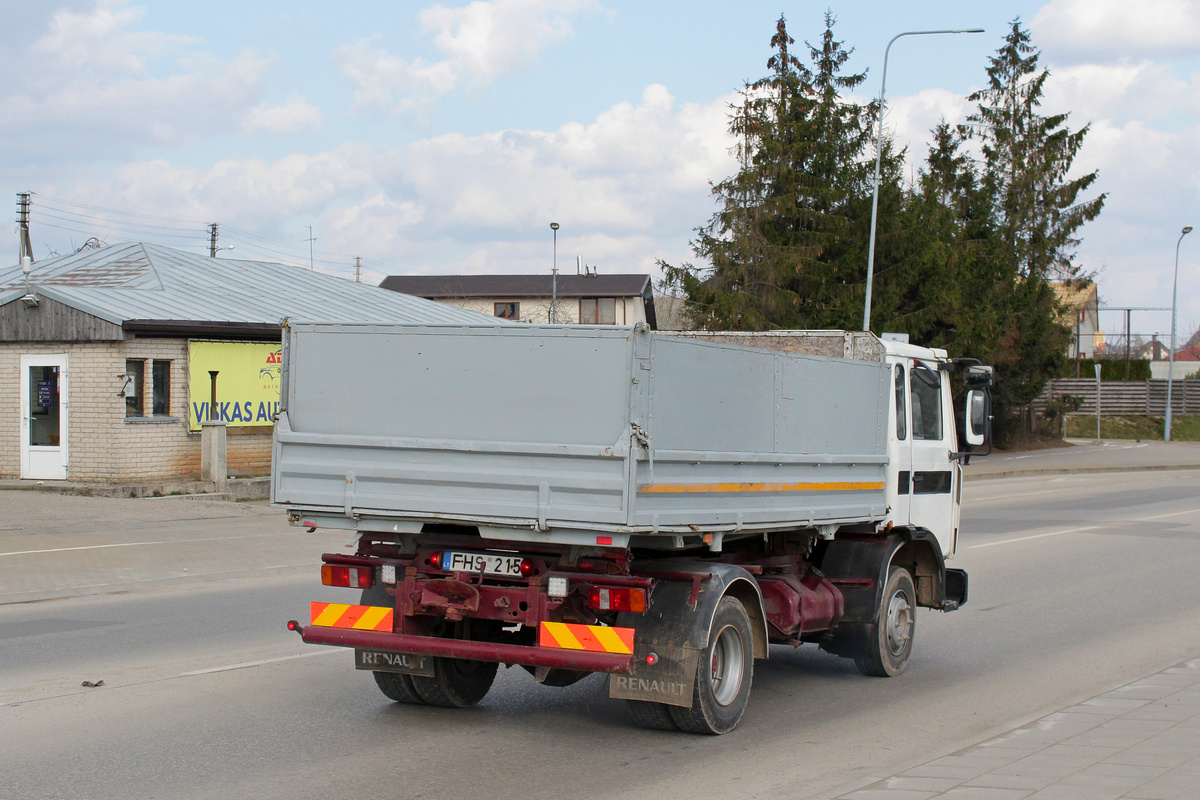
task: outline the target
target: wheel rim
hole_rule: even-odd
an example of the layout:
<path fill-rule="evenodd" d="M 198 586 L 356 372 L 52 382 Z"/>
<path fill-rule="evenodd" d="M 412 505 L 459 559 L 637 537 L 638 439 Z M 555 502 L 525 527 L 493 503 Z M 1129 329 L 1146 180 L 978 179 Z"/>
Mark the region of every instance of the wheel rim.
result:
<path fill-rule="evenodd" d="M 744 673 L 744 654 L 742 638 L 735 626 L 728 625 L 720 631 L 711 650 L 710 683 L 713 697 L 720 706 L 728 706 L 734 702 L 740 692 Z"/>
<path fill-rule="evenodd" d="M 898 656 L 902 654 L 911 640 L 913 624 L 913 610 L 906 594 L 899 590 L 891 598 L 888 606 L 886 627 L 888 649 L 893 656 Z"/>

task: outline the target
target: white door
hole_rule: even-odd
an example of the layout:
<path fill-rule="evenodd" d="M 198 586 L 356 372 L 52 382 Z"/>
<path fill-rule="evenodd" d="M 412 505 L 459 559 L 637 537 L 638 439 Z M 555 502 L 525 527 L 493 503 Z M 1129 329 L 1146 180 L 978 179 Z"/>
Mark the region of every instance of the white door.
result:
<path fill-rule="evenodd" d="M 909 524 L 910 510 L 912 458 L 910 434 L 907 369 L 908 358 L 892 364 L 892 409 L 888 442 L 889 465 L 887 502 L 890 509 L 889 522 L 901 526 Z"/>
<path fill-rule="evenodd" d="M 63 354 L 39 355 L 21 355 L 21 477 L 28 479 L 65 480 L 67 476 L 68 452 L 67 432 L 68 424 L 67 356 Z"/>
<path fill-rule="evenodd" d="M 947 379 L 936 363 L 911 360 L 909 372 L 911 431 L 911 483 L 910 518 L 911 524 L 927 528 L 939 540 L 944 554 L 953 552 L 958 474 L 949 456 L 955 445 Z"/>

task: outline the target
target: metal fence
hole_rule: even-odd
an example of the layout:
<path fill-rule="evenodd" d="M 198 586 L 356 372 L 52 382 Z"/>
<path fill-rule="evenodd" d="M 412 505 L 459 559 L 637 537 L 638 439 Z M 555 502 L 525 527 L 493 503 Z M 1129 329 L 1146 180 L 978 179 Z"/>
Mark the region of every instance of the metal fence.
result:
<path fill-rule="evenodd" d="M 1100 416 L 1142 415 L 1160 417 L 1165 415 L 1167 390 L 1167 379 L 1152 379 L 1141 381 L 1101 381 L 1099 394 Z M 1047 406 L 1056 399 L 1069 395 L 1082 398 L 1084 404 L 1074 413 L 1095 415 L 1097 408 L 1097 381 L 1092 378 L 1064 378 L 1050 381 L 1042 392 L 1030 405 L 1034 417 L 1043 417 Z M 1200 414 L 1200 379 L 1173 379 L 1171 389 L 1173 414 Z"/>

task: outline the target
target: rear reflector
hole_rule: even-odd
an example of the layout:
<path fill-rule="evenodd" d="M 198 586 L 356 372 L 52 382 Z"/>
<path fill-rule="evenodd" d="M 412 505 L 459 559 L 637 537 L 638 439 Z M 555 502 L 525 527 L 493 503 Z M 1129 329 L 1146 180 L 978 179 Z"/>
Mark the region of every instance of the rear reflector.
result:
<path fill-rule="evenodd" d="M 587 604 L 590 609 L 597 610 L 630 611 L 640 613 L 646 610 L 646 593 L 644 589 L 624 587 L 591 587 L 587 594 Z"/>
<path fill-rule="evenodd" d="M 370 567 L 355 567 L 324 564 L 322 568 L 322 584 L 329 586 L 366 589 L 372 586 L 372 571 Z"/>

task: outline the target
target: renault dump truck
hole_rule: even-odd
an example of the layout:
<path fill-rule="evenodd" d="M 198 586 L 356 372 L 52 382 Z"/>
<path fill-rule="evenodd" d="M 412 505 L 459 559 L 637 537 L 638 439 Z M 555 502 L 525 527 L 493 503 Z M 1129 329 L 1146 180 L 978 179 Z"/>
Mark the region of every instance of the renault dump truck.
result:
<path fill-rule="evenodd" d="M 866 676 L 898 676 L 910 660 L 917 607 L 953 611 L 967 601 L 967 574 L 946 566 L 958 543 L 963 461 L 989 440 L 991 367 L 948 359 L 946 353 L 856 332 L 667 333 L 636 326 L 304 324 L 284 321 L 281 400 L 273 447 L 272 501 L 299 527 L 345 529 L 356 544 L 353 552 L 323 555 L 322 583 L 358 591 L 344 603 L 311 603 L 309 624 L 287 623 L 308 643 L 353 648 L 357 669 L 371 672 L 381 692 L 396 702 L 463 708 L 481 701 L 501 667 L 523 666 L 539 683 L 563 687 L 595 672 L 608 673 L 610 697 L 626 700 L 633 720 L 643 726 L 719 735 L 736 727 L 749 701 L 755 659 L 768 659 L 771 645 L 811 645 L 852 660 Z M 961 443 L 951 389 L 952 379 L 966 381 Z"/>

